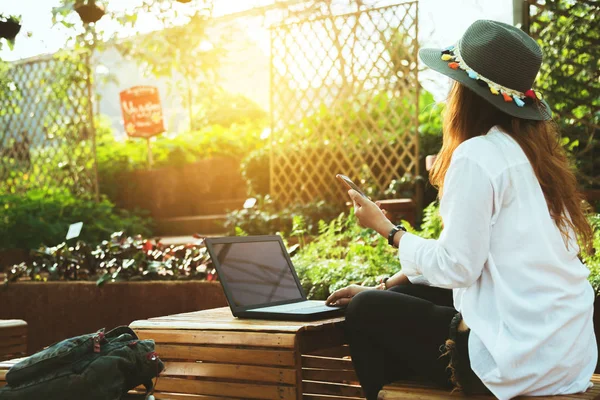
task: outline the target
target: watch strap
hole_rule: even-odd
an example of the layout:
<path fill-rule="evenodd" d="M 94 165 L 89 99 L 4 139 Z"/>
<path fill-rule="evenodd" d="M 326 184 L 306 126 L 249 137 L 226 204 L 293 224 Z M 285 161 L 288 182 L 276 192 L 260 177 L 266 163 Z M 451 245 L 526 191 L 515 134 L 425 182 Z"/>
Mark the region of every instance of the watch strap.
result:
<path fill-rule="evenodd" d="M 392 228 L 388 235 L 388 244 L 392 246 L 394 246 L 394 237 L 398 231 L 402 231 L 406 232 L 407 231 L 405 227 L 401 224 L 398 224 Z"/>

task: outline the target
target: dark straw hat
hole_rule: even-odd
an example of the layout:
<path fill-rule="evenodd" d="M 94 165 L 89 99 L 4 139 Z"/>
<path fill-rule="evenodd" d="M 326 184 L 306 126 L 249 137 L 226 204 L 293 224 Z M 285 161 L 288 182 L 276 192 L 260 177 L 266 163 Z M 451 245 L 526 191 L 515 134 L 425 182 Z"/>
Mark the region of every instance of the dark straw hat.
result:
<path fill-rule="evenodd" d="M 552 116 L 550 107 L 532 87 L 542 61 L 542 52 L 537 43 L 523 31 L 510 25 L 499 22 L 486 20 L 478 20 L 471 25 L 456 44 L 444 49 L 420 49 L 419 54 L 422 61 L 431 68 L 461 83 L 502 111 L 512 116 L 534 120 L 549 120 Z"/>

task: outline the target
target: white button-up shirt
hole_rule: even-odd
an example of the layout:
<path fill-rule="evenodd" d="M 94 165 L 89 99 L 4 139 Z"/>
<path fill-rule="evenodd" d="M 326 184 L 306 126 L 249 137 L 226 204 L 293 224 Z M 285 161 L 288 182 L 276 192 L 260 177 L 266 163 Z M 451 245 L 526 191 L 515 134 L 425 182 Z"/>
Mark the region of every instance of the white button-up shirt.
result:
<path fill-rule="evenodd" d="M 399 255 L 403 270 L 412 282 L 453 289 L 455 308 L 460 311 L 471 330 L 468 346 L 472 369 L 498 399 L 509 399 L 519 395 L 550 395 L 582 392 L 588 388 L 598 358 L 596 340 L 592 324 L 594 293 L 587 279 L 589 271 L 577 257 L 579 249 L 574 238 L 567 245 L 549 213 L 543 193 L 530 163 L 520 146 L 510 137 L 495 126 L 487 134 L 465 141 L 456 149 L 446 175 L 440 211 L 445 226 L 439 240 L 427 240 L 411 234 L 404 234 L 400 240 Z"/>

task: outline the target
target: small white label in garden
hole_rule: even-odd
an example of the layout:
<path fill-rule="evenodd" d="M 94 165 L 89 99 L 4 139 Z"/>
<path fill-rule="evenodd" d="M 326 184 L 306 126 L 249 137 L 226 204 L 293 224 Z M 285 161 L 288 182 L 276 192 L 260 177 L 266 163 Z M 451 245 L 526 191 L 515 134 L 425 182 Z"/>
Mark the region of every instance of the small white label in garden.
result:
<path fill-rule="evenodd" d="M 78 237 L 80 234 L 83 226 L 83 222 L 76 222 L 78 223 L 70 224 L 68 232 L 66 236 L 66 240 L 67 240 Z"/>
<path fill-rule="evenodd" d="M 244 204 L 243 207 L 244 209 L 248 209 L 253 207 L 256 205 L 257 201 L 257 199 L 255 198 L 249 198 L 247 199 L 246 199 Z"/>

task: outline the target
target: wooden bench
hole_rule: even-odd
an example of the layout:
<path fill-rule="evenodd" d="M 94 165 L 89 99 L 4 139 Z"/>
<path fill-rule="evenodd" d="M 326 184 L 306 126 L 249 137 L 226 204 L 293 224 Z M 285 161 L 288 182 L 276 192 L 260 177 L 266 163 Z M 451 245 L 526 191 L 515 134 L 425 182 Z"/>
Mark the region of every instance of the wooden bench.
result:
<path fill-rule="evenodd" d="M 323 321 L 301 322 L 242 320 L 233 318 L 228 308 L 215 309 L 175 315 L 134 322 L 131 326 L 142 339 L 149 338 L 156 340 L 156 351 L 165 362 L 165 369 L 158 380 L 155 396 L 158 400 L 186 400 L 283 399 L 324 400 L 358 400 L 364 398 L 349 357 L 348 347 L 343 344 L 342 317 Z M 464 398 L 468 400 L 492 400 L 493 396 L 476 396 L 468 397 L 422 383 L 408 382 L 398 382 L 384 387 L 379 394 L 379 400 L 432 400 Z M 533 400 L 585 400 L 600 399 L 600 375 L 593 375 L 594 387 L 582 394 L 527 398 Z M 21 359 L 0 362 L 0 387 L 5 386 L 5 375 L 9 368 Z"/>
<path fill-rule="evenodd" d="M 25 355 L 27 351 L 27 322 L 20 320 L 0 320 L 0 361 L 7 360 L 12 358 L 21 357 Z"/>
<path fill-rule="evenodd" d="M 8 360 L 4 361 L 0 361 L 0 387 L 6 386 L 6 382 L 5 378 L 6 374 L 10 368 L 11 367 L 18 362 L 24 358 L 18 358 L 16 359 Z"/>
<path fill-rule="evenodd" d="M 447 390 L 436 388 L 426 384 L 410 382 L 399 382 L 385 386 L 379 393 L 378 400 L 408 400 L 412 399 L 417 400 L 433 400 L 459 398 L 463 398 L 469 400 L 490 400 L 494 398 L 493 396 L 465 396 L 459 393 L 452 394 Z M 592 380 L 594 386 L 584 393 L 559 396 L 528 397 L 522 396 L 515 399 L 521 400 L 527 399 L 534 400 L 591 400 L 600 399 L 600 375 L 593 375 Z"/>
<path fill-rule="evenodd" d="M 142 339 L 155 339 L 156 351 L 165 363 L 165 368 L 157 383 L 156 399 L 272 399 L 339 400 L 364 398 L 348 355 L 348 347 L 343 344 L 342 317 L 327 320 L 303 322 L 252 320 L 235 319 L 228 307 L 136 321 L 130 325 Z"/>

